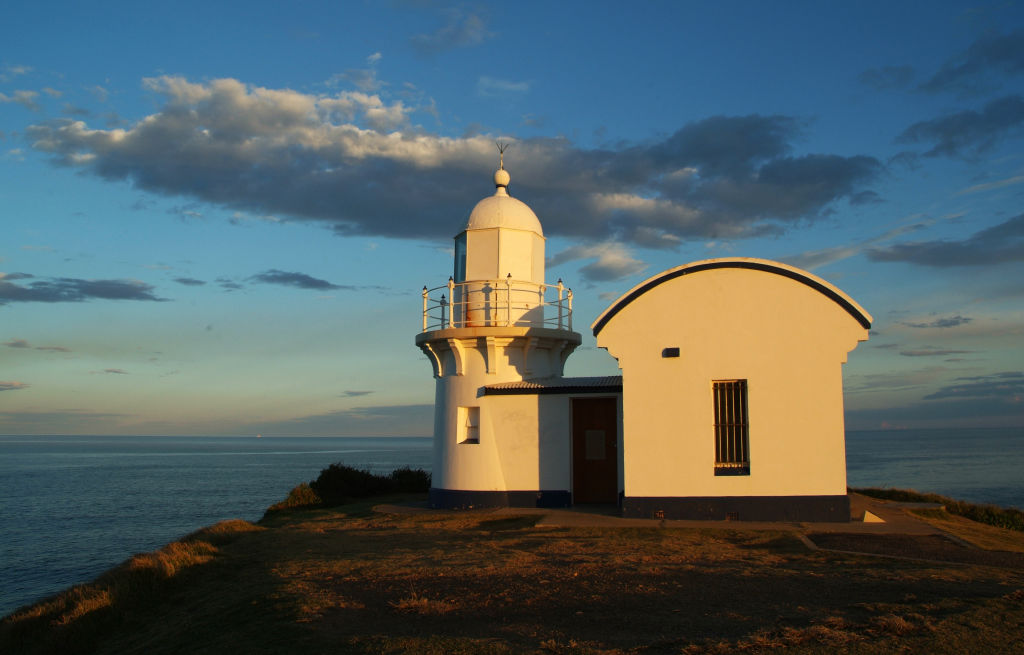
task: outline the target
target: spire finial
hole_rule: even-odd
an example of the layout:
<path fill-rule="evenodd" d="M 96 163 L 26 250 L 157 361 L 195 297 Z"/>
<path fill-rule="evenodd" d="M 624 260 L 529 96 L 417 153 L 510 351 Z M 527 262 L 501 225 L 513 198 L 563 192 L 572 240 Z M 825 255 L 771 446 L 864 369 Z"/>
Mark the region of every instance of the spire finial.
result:
<path fill-rule="evenodd" d="M 503 163 L 503 153 L 508 149 L 509 145 L 508 143 L 499 142 L 495 142 L 499 152 L 499 170 L 504 170 Z"/>
<path fill-rule="evenodd" d="M 495 142 L 499 152 L 499 168 L 494 175 L 494 180 L 496 188 L 496 195 L 507 196 L 507 187 L 510 181 L 510 176 L 503 166 L 503 154 L 509 148 L 509 143 Z"/>

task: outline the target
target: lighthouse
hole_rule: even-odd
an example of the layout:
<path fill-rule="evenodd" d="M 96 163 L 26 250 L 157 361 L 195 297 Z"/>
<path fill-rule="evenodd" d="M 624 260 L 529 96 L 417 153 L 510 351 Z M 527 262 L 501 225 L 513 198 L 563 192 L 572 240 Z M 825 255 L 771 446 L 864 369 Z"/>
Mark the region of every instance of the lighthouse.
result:
<path fill-rule="evenodd" d="M 430 503 L 435 508 L 614 506 L 626 517 L 722 520 L 850 521 L 846 482 L 841 364 L 858 343 L 866 340 L 873 318 L 843 291 L 815 275 L 780 262 L 738 257 L 705 260 L 673 267 L 638 284 L 610 305 L 590 326 L 597 344 L 615 359 L 622 376 L 563 377 L 564 363 L 582 339 L 573 329 L 573 295 L 561 282 L 545 282 L 545 239 L 540 221 L 529 207 L 509 194 L 510 176 L 499 159 L 494 194 L 477 203 L 455 241 L 454 273 L 445 284 L 422 292 L 422 330 L 414 340 L 431 361 L 435 382 L 434 455 Z"/>
<path fill-rule="evenodd" d="M 422 330 L 414 340 L 431 362 L 436 385 L 431 503 L 433 507 L 458 508 L 549 504 L 566 505 L 571 501 L 563 483 L 553 494 L 545 463 L 552 458 L 546 449 L 537 406 L 518 409 L 509 405 L 492 412 L 496 400 L 486 390 L 561 379 L 565 361 L 582 340 L 572 327 L 572 292 L 559 281 L 551 285 L 545 281 L 545 239 L 540 221 L 529 206 L 509 194 L 511 176 L 503 167 L 503 155 L 493 176 L 495 193 L 477 202 L 464 227 L 454 238 L 454 270 L 446 285 L 423 289 Z"/>

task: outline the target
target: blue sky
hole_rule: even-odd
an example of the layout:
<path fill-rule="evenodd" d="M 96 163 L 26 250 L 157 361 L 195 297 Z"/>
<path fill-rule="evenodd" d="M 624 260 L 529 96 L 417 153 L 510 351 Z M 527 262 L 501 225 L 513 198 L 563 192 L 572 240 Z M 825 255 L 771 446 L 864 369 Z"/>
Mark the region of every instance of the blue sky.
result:
<path fill-rule="evenodd" d="M 618 369 L 585 329 L 608 303 L 647 277 L 688 261 L 725 256 L 763 257 L 803 267 L 839 286 L 875 316 L 871 340 L 854 350 L 844 368 L 848 428 L 1024 426 L 1024 10 L 1019 3 L 823 3 L 442 3 L 412 2 L 179 3 L 14 3 L 0 29 L 0 434 L 425 435 L 431 431 L 433 392 L 430 365 L 412 343 L 420 324 L 420 288 L 444 284 L 451 271 L 451 241 L 478 200 L 491 193 L 496 140 L 509 141 L 510 192 L 536 210 L 547 235 L 548 279 L 564 279 L 576 294 L 576 326 L 585 344 L 568 362 L 568 375 L 614 374 Z"/>

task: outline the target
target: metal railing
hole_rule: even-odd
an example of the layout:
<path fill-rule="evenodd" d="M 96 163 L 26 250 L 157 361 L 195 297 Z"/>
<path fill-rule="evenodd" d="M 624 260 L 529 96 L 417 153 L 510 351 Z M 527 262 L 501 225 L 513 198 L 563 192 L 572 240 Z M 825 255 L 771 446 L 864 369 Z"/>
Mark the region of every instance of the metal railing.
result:
<path fill-rule="evenodd" d="M 450 328 L 477 327 L 542 327 L 572 331 L 572 290 L 564 286 L 560 279 L 555 285 L 516 280 L 510 276 L 503 280 L 475 280 L 455 283 L 451 277 L 446 285 L 430 289 L 424 287 L 422 293 L 422 331 Z"/>

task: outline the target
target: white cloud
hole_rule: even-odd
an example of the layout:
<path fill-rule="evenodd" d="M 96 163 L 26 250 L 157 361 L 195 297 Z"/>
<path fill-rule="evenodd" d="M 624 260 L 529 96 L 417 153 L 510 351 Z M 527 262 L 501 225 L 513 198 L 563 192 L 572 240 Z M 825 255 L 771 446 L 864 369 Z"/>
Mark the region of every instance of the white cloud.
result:
<path fill-rule="evenodd" d="M 341 82 L 348 82 L 360 90 L 367 93 L 371 93 L 381 88 L 382 84 L 377 78 L 376 71 L 372 69 L 347 69 L 345 72 L 333 75 L 326 83 L 328 87 L 334 87 L 339 86 Z"/>
<path fill-rule="evenodd" d="M 1002 188 L 1024 183 L 1024 175 L 1020 175 L 1009 178 L 993 182 L 975 185 L 964 189 L 958 192 L 957 195 L 963 195 L 970 194 Z"/>
<path fill-rule="evenodd" d="M 109 93 L 107 89 L 99 85 L 95 85 L 87 89 L 98 101 L 102 103 L 106 103 L 109 97 Z"/>
<path fill-rule="evenodd" d="M 447 19 L 446 23 L 433 32 L 415 35 L 410 40 L 410 44 L 423 55 L 434 55 L 457 48 L 478 45 L 492 35 L 486 30 L 486 23 L 480 15 L 474 13 L 463 14 L 460 10 L 447 10 Z"/>
<path fill-rule="evenodd" d="M 823 266 L 858 255 L 868 249 L 890 241 L 900 236 L 927 228 L 937 222 L 932 219 L 924 219 L 896 227 L 876 236 L 850 244 L 809 251 L 781 258 L 784 262 L 796 267 L 812 271 Z"/>
<path fill-rule="evenodd" d="M 0 72 L 0 82 L 7 82 L 18 76 L 27 74 L 33 70 L 33 67 L 22 65 L 5 65 Z"/>
<path fill-rule="evenodd" d="M 36 101 L 39 95 L 39 92 L 28 90 L 16 90 L 9 96 L 0 92 L 0 104 L 17 104 L 33 111 L 41 111 L 41 107 Z"/>
<path fill-rule="evenodd" d="M 549 267 L 554 267 L 570 261 L 581 260 L 594 260 L 580 268 L 580 272 L 585 279 L 591 281 L 608 281 L 620 279 L 643 271 L 647 266 L 645 262 L 635 259 L 626 247 L 618 243 L 610 242 L 572 246 L 552 256 L 545 264 Z"/>
<path fill-rule="evenodd" d="M 487 76 L 480 76 L 477 85 L 477 93 L 482 96 L 494 96 L 528 92 L 530 88 L 530 82 L 515 82 Z"/>
<path fill-rule="evenodd" d="M 494 135 L 442 136 L 412 125 L 410 118 L 420 110 L 411 100 L 389 101 L 377 94 L 354 90 L 317 94 L 248 85 L 234 78 L 194 82 L 180 76 L 145 78 L 144 87 L 164 100 L 155 112 L 135 122 L 102 129 L 69 117 L 32 125 L 26 131 L 34 149 L 52 154 L 55 163 L 72 166 L 109 180 L 128 181 L 141 190 L 216 205 L 237 215 L 325 221 L 339 233 L 412 238 L 449 236 L 451 216 L 463 213 L 494 167 Z M 505 160 L 512 172 L 512 193 L 532 205 L 550 234 L 574 236 L 589 244 L 615 240 L 645 247 L 674 248 L 687 238 L 742 237 L 784 230 L 786 225 L 817 218 L 829 204 L 860 192 L 881 166 L 873 158 L 829 155 L 789 156 L 790 142 L 800 137 L 799 123 L 786 117 L 753 115 L 740 117 L 718 116 L 690 123 L 664 139 L 592 150 L 578 148 L 565 138 L 506 139 L 515 145 Z M 607 279 L 643 265 L 609 250 L 587 270 L 596 279 Z M 738 132 L 743 140 L 722 138 Z"/>

